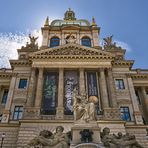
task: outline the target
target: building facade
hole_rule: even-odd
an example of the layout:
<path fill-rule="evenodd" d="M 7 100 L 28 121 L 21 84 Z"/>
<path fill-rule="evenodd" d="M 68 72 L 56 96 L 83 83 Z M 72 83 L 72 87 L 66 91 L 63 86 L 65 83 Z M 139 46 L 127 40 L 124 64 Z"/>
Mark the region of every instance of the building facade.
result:
<path fill-rule="evenodd" d="M 49 24 L 48 16 L 44 25 L 41 29 L 43 38 L 41 47 L 39 49 L 36 43 L 37 38 L 30 36 L 30 43 L 18 50 L 18 60 L 10 60 L 11 69 L 0 69 L 0 114 L 1 118 L 0 129 L 0 134 L 5 134 L 3 143 L 3 147 L 23 147 L 41 131 L 45 129 L 47 130 L 54 131 L 56 126 L 63 125 L 65 133 L 66 132 L 70 131 L 74 124 L 73 109 L 73 92 L 74 88 L 77 88 L 80 95 L 86 93 L 88 98 L 91 96 L 95 96 L 99 99 L 96 105 L 96 111 L 97 123 L 101 131 L 102 131 L 104 127 L 109 127 L 112 133 L 116 133 L 120 132 L 134 134 L 138 142 L 145 147 L 148 147 L 147 131 L 148 127 L 148 70 L 142 69 L 131 69 L 134 61 L 125 59 L 125 54 L 126 50 L 119 47 L 112 41 L 112 36 L 104 39 L 104 47 L 99 46 L 100 30 L 93 17 L 91 24 L 89 21 L 82 19 L 76 19 L 73 11 L 69 9 L 65 14 L 63 20 L 54 20 Z"/>

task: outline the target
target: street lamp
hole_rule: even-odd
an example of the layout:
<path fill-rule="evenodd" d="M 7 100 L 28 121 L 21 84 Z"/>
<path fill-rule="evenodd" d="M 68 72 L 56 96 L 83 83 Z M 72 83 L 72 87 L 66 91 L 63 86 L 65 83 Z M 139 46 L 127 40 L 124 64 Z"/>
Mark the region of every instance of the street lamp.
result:
<path fill-rule="evenodd" d="M 2 137 L 1 142 L 1 147 L 0 148 L 2 148 L 4 139 L 5 137 L 5 133 L 3 133 L 1 137 Z"/>

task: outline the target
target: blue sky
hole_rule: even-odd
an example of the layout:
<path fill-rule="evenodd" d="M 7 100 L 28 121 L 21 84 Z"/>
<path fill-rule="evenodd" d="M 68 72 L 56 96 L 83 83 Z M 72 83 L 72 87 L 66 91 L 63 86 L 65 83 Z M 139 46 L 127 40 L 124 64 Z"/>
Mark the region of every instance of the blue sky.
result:
<path fill-rule="evenodd" d="M 126 54 L 126 58 L 135 60 L 134 68 L 144 68 L 148 69 L 148 62 L 147 58 L 148 52 L 148 6 L 148 0 L 55 0 L 57 1 L 51 0 L 0 0 L 0 51 L 5 51 L 2 53 L 10 55 L 9 59 L 13 57 L 16 52 L 10 53 L 12 49 L 11 46 L 18 47 L 15 42 L 19 37 L 19 46 L 20 44 L 22 35 L 26 40 L 26 31 L 39 30 L 43 25 L 46 17 L 49 16 L 50 21 L 54 19 L 63 19 L 64 13 L 69 7 L 74 10 L 78 19 L 87 19 L 91 21 L 92 16 L 94 16 L 99 27 L 101 27 L 101 32 L 100 37 L 103 38 L 107 36 L 114 35 L 114 39 L 119 42 L 125 47 L 127 47 L 128 52 Z M 3 44 L 6 39 L 7 43 Z M 7 50 L 6 47 L 11 49 Z"/>

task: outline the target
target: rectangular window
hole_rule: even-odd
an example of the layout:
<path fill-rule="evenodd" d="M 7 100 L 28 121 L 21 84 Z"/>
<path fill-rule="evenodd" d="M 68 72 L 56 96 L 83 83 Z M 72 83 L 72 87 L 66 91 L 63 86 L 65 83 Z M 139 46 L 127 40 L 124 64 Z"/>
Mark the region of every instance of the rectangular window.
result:
<path fill-rule="evenodd" d="M 2 97 L 2 104 L 6 104 L 7 99 L 8 95 L 8 91 L 9 90 L 5 89 Z"/>
<path fill-rule="evenodd" d="M 27 87 L 27 79 L 20 79 L 19 83 L 19 87 L 17 88 L 24 89 Z"/>
<path fill-rule="evenodd" d="M 131 121 L 130 112 L 129 111 L 129 107 L 120 107 L 121 117 L 121 119 L 127 121 Z"/>
<path fill-rule="evenodd" d="M 13 119 L 16 120 L 22 119 L 23 115 L 23 106 L 15 106 L 14 110 Z"/>
<path fill-rule="evenodd" d="M 121 89 L 125 89 L 124 83 L 123 79 L 116 79 L 115 83 L 116 85 L 116 89 L 121 90 Z"/>
<path fill-rule="evenodd" d="M 88 97 L 93 96 L 97 96 L 95 97 L 99 98 L 98 95 L 99 97 L 98 93 L 99 95 L 98 90 L 97 76 L 96 72 L 87 72 L 87 83 Z M 96 105 L 96 113 L 99 114 L 100 114 L 99 101 Z"/>
<path fill-rule="evenodd" d="M 46 72 L 44 75 L 44 79 L 43 94 L 42 107 L 42 111 L 41 109 L 42 114 L 47 115 L 55 115 L 56 113 L 57 102 L 58 90 L 58 73 L 54 72 Z"/>
<path fill-rule="evenodd" d="M 77 71 L 65 71 L 64 78 L 64 92 L 65 96 L 64 105 L 64 114 L 67 115 L 72 115 L 73 113 L 73 91 L 74 87 L 78 86 L 78 75 Z"/>

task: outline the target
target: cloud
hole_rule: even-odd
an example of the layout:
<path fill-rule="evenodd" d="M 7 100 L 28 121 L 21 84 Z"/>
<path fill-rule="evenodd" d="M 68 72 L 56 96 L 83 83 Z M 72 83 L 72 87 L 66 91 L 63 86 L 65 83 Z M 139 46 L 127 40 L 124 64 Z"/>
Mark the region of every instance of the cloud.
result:
<path fill-rule="evenodd" d="M 131 52 L 132 50 L 130 46 L 126 43 L 122 41 L 116 40 L 113 41 L 116 42 L 116 45 L 122 47 L 124 50 L 125 48 L 127 52 Z"/>
<path fill-rule="evenodd" d="M 28 43 L 29 41 L 28 35 L 30 31 L 32 33 L 30 34 L 36 37 L 37 36 L 39 37 L 37 41 L 38 41 L 38 45 L 41 46 L 42 39 L 41 32 L 42 31 L 36 31 L 38 30 L 28 31 L 30 30 L 26 31 L 26 33 L 18 32 L 14 34 L 10 32 L 11 33 L 0 33 L 0 68 L 10 68 L 9 58 L 10 59 L 16 59 L 18 58 L 17 49 L 21 48 L 21 46 L 25 46 L 27 41 Z"/>

